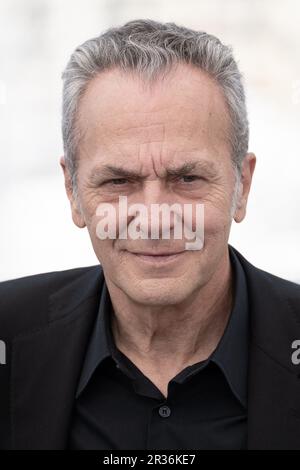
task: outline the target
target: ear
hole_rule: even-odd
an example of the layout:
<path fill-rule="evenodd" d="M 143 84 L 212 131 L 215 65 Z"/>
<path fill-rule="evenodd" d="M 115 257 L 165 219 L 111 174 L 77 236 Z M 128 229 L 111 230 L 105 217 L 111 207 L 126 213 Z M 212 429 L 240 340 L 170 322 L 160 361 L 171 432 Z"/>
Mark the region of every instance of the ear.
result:
<path fill-rule="evenodd" d="M 64 176 L 65 188 L 67 196 L 70 202 L 72 217 L 74 223 L 77 227 L 82 228 L 86 226 L 80 207 L 77 199 L 74 195 L 71 176 L 66 164 L 64 156 L 60 157 L 60 165 L 63 171 Z"/>
<path fill-rule="evenodd" d="M 234 217 L 235 222 L 240 223 L 245 218 L 246 212 L 247 203 L 252 181 L 252 178 L 254 171 L 256 163 L 256 157 L 254 153 L 247 153 L 243 160 L 242 167 L 241 178 L 239 192 L 236 209 L 235 213 L 233 219 Z"/>

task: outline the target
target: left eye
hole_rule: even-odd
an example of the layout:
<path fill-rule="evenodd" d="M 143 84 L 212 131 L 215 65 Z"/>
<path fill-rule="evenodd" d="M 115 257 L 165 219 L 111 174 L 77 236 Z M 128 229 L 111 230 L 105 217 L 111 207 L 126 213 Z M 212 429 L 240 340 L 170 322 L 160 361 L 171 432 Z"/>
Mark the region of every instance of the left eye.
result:
<path fill-rule="evenodd" d="M 182 177 L 183 181 L 183 182 L 188 183 L 192 182 L 199 179 L 199 177 L 195 175 L 187 175 Z"/>

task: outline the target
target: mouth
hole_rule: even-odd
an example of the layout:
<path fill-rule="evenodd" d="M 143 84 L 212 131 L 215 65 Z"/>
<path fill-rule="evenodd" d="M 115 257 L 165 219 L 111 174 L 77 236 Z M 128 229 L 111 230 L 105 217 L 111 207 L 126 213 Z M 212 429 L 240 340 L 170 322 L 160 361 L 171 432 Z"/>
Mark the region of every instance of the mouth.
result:
<path fill-rule="evenodd" d="M 185 252 L 186 251 L 183 251 L 179 252 L 173 252 L 169 253 L 165 252 L 163 253 L 141 252 L 128 252 L 132 255 L 138 260 L 142 261 L 147 263 L 160 265 L 169 263 L 179 259 Z"/>

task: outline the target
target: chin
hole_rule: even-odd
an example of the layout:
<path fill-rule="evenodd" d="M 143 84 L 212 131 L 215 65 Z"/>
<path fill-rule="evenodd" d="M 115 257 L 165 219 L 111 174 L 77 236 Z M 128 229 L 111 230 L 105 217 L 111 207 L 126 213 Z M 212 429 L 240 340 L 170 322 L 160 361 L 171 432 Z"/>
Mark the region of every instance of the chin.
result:
<path fill-rule="evenodd" d="M 159 279 L 154 280 L 146 279 L 148 280 L 141 281 L 137 284 L 128 286 L 124 286 L 122 290 L 135 302 L 149 306 L 159 306 L 176 305 L 186 300 L 193 291 L 193 289 L 183 282 L 171 282 L 167 280 Z"/>

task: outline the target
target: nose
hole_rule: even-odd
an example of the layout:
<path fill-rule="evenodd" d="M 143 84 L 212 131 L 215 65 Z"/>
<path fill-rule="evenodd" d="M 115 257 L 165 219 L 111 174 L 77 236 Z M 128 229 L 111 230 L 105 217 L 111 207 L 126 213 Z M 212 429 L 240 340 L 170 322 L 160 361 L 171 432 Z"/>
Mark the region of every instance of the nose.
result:
<path fill-rule="evenodd" d="M 170 192 L 163 182 L 158 179 L 146 180 L 138 197 L 138 203 L 142 205 L 142 210 L 138 213 L 140 224 L 140 229 L 148 239 L 171 238 L 173 234 L 174 228 L 179 219 L 175 217 L 177 212 L 178 217 L 181 212 L 181 207 Z M 132 212 L 132 218 L 134 218 L 134 214 Z"/>
<path fill-rule="evenodd" d="M 146 180 L 144 183 L 141 196 L 143 204 L 148 207 L 152 204 L 160 204 L 166 202 L 167 198 L 168 198 L 167 191 L 165 187 L 164 183 L 157 178 L 157 179 Z"/>

